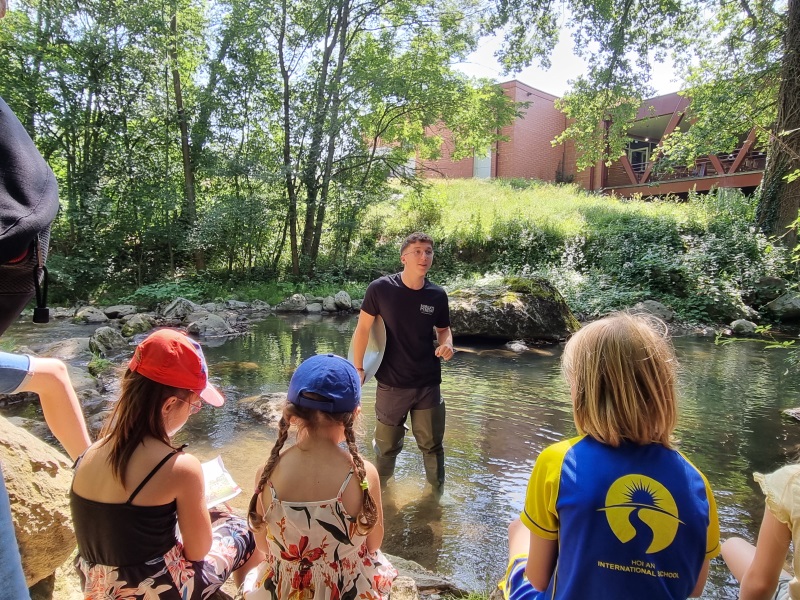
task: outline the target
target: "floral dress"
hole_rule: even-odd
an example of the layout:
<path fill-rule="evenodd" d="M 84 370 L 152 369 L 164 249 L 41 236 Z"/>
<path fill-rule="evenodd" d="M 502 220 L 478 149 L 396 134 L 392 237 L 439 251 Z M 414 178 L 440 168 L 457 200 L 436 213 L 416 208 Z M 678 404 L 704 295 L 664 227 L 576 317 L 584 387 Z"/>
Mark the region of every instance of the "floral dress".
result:
<path fill-rule="evenodd" d="M 236 599 L 253 600 L 386 600 L 397 572 L 380 551 L 372 553 L 367 549 L 366 536 L 356 534 L 356 520 L 347 513 L 342 503 L 342 495 L 353 474 L 351 469 L 335 499 L 313 502 L 283 502 L 278 499 L 272 484 L 268 482 L 271 498 L 269 505 L 263 505 L 267 494 L 260 495 L 265 516 L 266 534 L 269 550 L 266 560 L 249 573 Z"/>

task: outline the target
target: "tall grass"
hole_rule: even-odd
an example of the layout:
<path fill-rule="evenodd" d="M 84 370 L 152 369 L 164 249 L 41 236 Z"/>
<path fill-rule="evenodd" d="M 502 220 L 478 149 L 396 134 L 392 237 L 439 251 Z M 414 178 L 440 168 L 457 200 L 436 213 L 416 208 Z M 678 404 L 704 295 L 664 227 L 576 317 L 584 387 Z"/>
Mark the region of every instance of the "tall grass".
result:
<path fill-rule="evenodd" d="M 575 311 L 591 317 L 647 299 L 657 299 L 674 308 L 685 321 L 711 322 L 751 315 L 743 301 L 761 276 L 794 276 L 788 252 L 759 233 L 753 225 L 756 198 L 746 197 L 736 190 L 724 190 L 704 196 L 691 194 L 688 200 L 627 200 L 588 193 L 574 186 L 511 180 L 468 180 L 436 181 L 421 192 L 407 190 L 390 201 L 374 208 L 369 217 L 381 233 L 381 241 L 368 252 L 355 254 L 373 267 L 385 260 L 389 270 L 397 266 L 397 244 L 410 230 L 428 231 L 437 241 L 434 277 L 444 282 L 476 278 L 486 274 L 545 276 L 557 285 Z"/>

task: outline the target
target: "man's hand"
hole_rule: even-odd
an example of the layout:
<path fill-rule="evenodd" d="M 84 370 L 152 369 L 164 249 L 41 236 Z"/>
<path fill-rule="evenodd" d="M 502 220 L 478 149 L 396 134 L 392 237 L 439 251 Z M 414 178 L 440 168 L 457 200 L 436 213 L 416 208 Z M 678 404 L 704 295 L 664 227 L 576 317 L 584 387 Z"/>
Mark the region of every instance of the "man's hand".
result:
<path fill-rule="evenodd" d="M 356 367 L 362 387 L 365 382 L 366 374 L 364 369 L 362 368 Z"/>
<path fill-rule="evenodd" d="M 449 361 L 454 355 L 455 351 L 452 344 L 446 344 L 438 345 L 435 351 L 435 356 L 443 358 L 445 361 Z"/>

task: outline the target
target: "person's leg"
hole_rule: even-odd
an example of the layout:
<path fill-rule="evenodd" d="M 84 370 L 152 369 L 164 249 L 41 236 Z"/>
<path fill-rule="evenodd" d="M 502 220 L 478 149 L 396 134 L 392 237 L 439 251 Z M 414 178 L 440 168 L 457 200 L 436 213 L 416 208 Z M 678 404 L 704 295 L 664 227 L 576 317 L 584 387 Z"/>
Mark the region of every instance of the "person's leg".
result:
<path fill-rule="evenodd" d="M 440 403 L 433 407 L 420 410 L 416 409 L 411 411 L 412 432 L 419 448 L 423 455 L 423 459 L 427 480 L 436 490 L 443 486 L 445 479 L 445 471 L 443 441 L 445 426 L 445 405 L 439 396 Z"/>
<path fill-rule="evenodd" d="M 393 475 L 397 457 L 403 448 L 406 428 L 405 423 L 409 409 L 415 398 L 415 389 L 396 388 L 382 384 L 378 382 L 376 393 L 375 411 L 376 419 L 376 425 L 373 446 L 376 456 L 375 465 L 383 484 Z"/>
<path fill-rule="evenodd" d="M 508 531 L 509 555 L 507 571 L 504 577 L 498 585 L 506 600 L 538 600 L 540 593 L 529 582 L 525 576 L 525 570 L 529 551 L 530 533 L 520 520 L 516 519 L 509 524 Z"/>
<path fill-rule="evenodd" d="M 734 537 L 725 541 L 721 547 L 721 553 L 723 558 L 729 569 L 737 581 L 741 582 L 743 576 L 752 562 L 755 554 L 755 546 L 754 546 L 742 538 Z"/>
<path fill-rule="evenodd" d="M 373 442 L 373 446 L 375 453 L 375 465 L 382 482 L 384 482 L 392 476 L 395 470 L 396 458 L 402 450 L 404 445 L 405 425 L 396 426 L 388 425 L 376 420 L 375 432 Z"/>

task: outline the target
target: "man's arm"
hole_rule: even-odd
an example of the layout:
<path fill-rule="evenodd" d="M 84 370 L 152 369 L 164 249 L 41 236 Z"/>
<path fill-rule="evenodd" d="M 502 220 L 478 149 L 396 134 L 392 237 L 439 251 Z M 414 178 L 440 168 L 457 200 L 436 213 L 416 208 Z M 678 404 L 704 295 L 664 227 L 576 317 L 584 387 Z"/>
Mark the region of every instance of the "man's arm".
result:
<path fill-rule="evenodd" d="M 353 339 L 353 363 L 359 374 L 362 385 L 365 379 L 365 373 L 363 367 L 364 357 L 368 343 L 370 330 L 374 322 L 376 317 L 362 310 L 361 309 Z"/>
<path fill-rule="evenodd" d="M 91 443 L 80 404 L 71 383 L 65 363 L 57 359 L 30 357 L 30 370 L 33 374 L 21 387 L 18 391 L 26 391 L 38 393 L 45 420 L 53 434 L 74 461 Z"/>
<path fill-rule="evenodd" d="M 435 351 L 435 356 L 443 358 L 445 361 L 449 361 L 454 355 L 454 351 L 452 333 L 450 327 L 442 328 L 436 328 L 436 332 L 438 345 Z"/>

